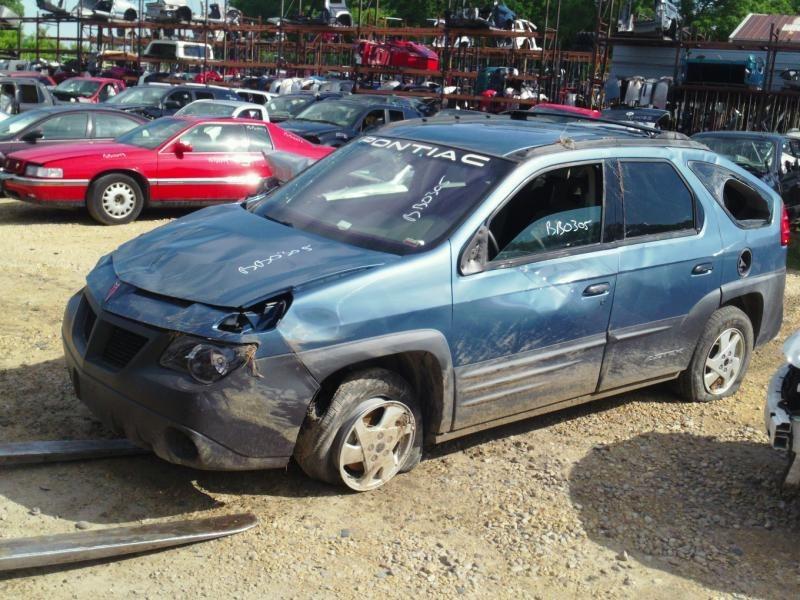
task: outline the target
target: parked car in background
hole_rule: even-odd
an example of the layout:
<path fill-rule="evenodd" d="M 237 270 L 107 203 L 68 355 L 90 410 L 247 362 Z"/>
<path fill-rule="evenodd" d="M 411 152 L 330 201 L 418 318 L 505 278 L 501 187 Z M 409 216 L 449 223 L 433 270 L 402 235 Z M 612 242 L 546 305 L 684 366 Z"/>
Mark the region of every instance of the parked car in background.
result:
<path fill-rule="evenodd" d="M 186 0 L 156 0 L 155 2 L 146 2 L 146 16 L 148 20 L 155 21 L 177 22 L 190 23 L 193 19 L 194 15 Z"/>
<path fill-rule="evenodd" d="M 106 225 L 123 224 L 135 220 L 145 206 L 182 205 L 196 206 L 240 200 L 255 192 L 270 173 L 263 155 L 264 151 L 278 151 L 296 154 L 316 160 L 332 152 L 331 148 L 313 145 L 270 124 L 260 121 L 187 117 L 165 117 L 133 129 L 110 143 L 62 145 L 55 147 L 29 149 L 10 154 L 4 163 L 3 188 L 7 196 L 24 201 L 57 206 L 86 207 L 93 218 Z"/>
<path fill-rule="evenodd" d="M 55 101 L 50 91 L 43 84 L 36 80 L 28 78 L 0 76 L 0 112 L 10 115 L 46 106 L 54 105 Z"/>
<path fill-rule="evenodd" d="M 244 203 L 210 208 L 137 237 L 102 259 L 87 278 L 87 285 L 69 301 L 62 326 L 66 363 L 79 397 L 105 424 L 168 461 L 205 470 L 284 468 L 292 456 L 309 476 L 360 491 L 375 489 L 419 463 L 424 445 L 661 382 L 676 380 L 684 400 L 709 402 L 737 392 L 755 347 L 771 340 L 781 327 L 788 235 L 779 196 L 741 168 L 685 138 L 663 137 L 595 122 L 559 123 L 478 118 L 399 122 L 352 142 L 274 191 Z"/>
<path fill-rule="evenodd" d="M 240 118 L 257 120 L 269 122 L 269 118 L 265 107 L 261 105 L 243 102 L 228 100 L 196 100 L 176 112 L 174 116 L 199 116 Z"/>
<path fill-rule="evenodd" d="M 727 158 L 753 174 L 781 195 L 786 206 L 790 220 L 793 224 L 800 223 L 800 159 L 800 139 L 793 139 L 780 134 L 752 132 L 721 131 L 717 132 L 705 132 L 694 135 L 693 139 L 706 145 L 713 151 Z"/>
<path fill-rule="evenodd" d="M 250 89 L 238 88 L 233 90 L 240 99 L 245 102 L 261 105 L 266 105 L 274 98 L 278 96 L 265 91 Z"/>
<path fill-rule="evenodd" d="M 665 110 L 651 108 L 631 107 L 619 106 L 601 110 L 601 117 L 604 119 L 615 120 L 621 122 L 647 126 L 664 130 L 670 129 L 672 122 L 671 114 Z"/>
<path fill-rule="evenodd" d="M 796 332 L 787 339 L 782 348 L 786 362 L 778 368 L 769 384 L 764 410 L 765 427 L 772 447 L 786 453 L 788 460 L 788 468 L 784 473 L 783 488 L 788 489 L 800 489 L 800 332 Z"/>
<path fill-rule="evenodd" d="M 529 109 L 529 112 L 536 114 L 542 114 L 563 115 L 567 117 L 574 116 L 585 118 L 596 119 L 602 116 L 599 110 L 580 107 L 569 105 L 541 102 Z"/>
<path fill-rule="evenodd" d="M 34 144 L 38 147 L 59 143 L 72 143 L 80 141 L 110 141 L 148 121 L 142 117 L 122 112 L 111 108 L 91 105 L 58 106 L 36 109 L 10 117 L 0 123 L 0 168 L 7 154 L 30 147 Z"/>
<path fill-rule="evenodd" d="M 56 100 L 63 102 L 70 102 L 93 103 L 106 102 L 126 89 L 125 83 L 121 80 L 96 77 L 73 77 L 63 81 L 54 88 L 52 93 Z"/>
<path fill-rule="evenodd" d="M 621 7 L 617 23 L 617 32 L 622 33 L 651 34 L 661 37 L 668 37 L 674 40 L 678 40 L 682 21 L 680 10 L 680 4 L 674 0 L 653 0 L 652 16 L 641 18 L 634 14 L 633 0 L 627 0 Z"/>
<path fill-rule="evenodd" d="M 3 76 L 12 77 L 16 77 L 36 80 L 47 88 L 52 89 L 56 84 L 54 78 L 47 74 L 39 71 L 9 71 Z"/>
<path fill-rule="evenodd" d="M 339 147 L 361 134 L 378 128 L 388 123 L 422 117 L 419 113 L 406 106 L 386 103 L 382 104 L 355 100 L 348 98 L 314 103 L 298 114 L 295 118 L 285 121 L 281 125 L 285 130 L 290 131 L 314 143 Z"/>
<path fill-rule="evenodd" d="M 215 99 L 238 101 L 238 97 L 231 89 L 213 86 L 189 85 L 170 86 L 159 84 L 148 84 L 129 88 L 106 102 L 109 106 L 146 117 L 152 119 L 173 114 L 188 104 L 200 99 L 211 100 Z"/>
<path fill-rule="evenodd" d="M 170 40 L 153 40 L 147 46 L 142 56 L 149 59 L 159 59 L 166 63 L 177 61 L 190 60 L 201 61 L 205 59 L 210 60 L 214 59 L 213 49 L 211 45 L 197 42 L 178 41 Z"/>
<path fill-rule="evenodd" d="M 744 58 L 722 58 L 718 55 L 709 57 L 704 55 L 694 56 L 687 56 L 682 60 L 681 75 L 681 83 L 685 85 L 725 85 L 740 86 L 750 89 L 759 90 L 763 89 L 765 81 L 765 63 L 762 57 L 754 55 L 749 55 Z"/>
<path fill-rule="evenodd" d="M 324 93 L 320 94 L 304 93 L 277 96 L 268 101 L 267 108 L 271 122 L 282 122 L 295 117 L 306 108 L 311 105 L 322 100 L 337 99 L 343 96 L 338 93 Z"/>

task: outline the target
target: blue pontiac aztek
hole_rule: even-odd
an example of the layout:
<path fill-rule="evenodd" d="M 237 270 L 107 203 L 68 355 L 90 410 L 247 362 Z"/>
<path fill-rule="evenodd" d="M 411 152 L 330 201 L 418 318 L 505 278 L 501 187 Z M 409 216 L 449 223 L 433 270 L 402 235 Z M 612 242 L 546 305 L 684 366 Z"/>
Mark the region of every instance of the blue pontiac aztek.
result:
<path fill-rule="evenodd" d="M 293 457 L 308 475 L 357 490 L 372 490 L 419 463 L 424 442 L 435 442 L 671 379 L 685 400 L 708 401 L 735 393 L 743 379 L 754 347 L 773 338 L 780 328 L 789 230 L 780 197 L 754 176 L 685 137 L 607 123 L 557 123 L 543 117 L 445 117 L 396 123 L 355 141 L 314 165 L 283 186 L 243 203 L 204 209 L 132 240 L 98 262 L 84 288 L 68 302 L 63 327 L 66 362 L 78 396 L 109 426 L 168 461 L 203 469 L 240 470 L 282 467 Z"/>

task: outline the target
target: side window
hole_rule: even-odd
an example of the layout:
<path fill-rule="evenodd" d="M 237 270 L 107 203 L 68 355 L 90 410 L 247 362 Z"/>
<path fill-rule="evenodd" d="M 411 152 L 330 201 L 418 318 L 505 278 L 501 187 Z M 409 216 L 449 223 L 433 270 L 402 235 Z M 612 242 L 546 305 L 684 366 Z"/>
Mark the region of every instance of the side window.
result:
<path fill-rule="evenodd" d="M 376 109 L 371 111 L 364 117 L 362 125 L 362 131 L 367 131 L 381 126 L 385 124 L 385 113 L 383 109 Z"/>
<path fill-rule="evenodd" d="M 94 138 L 115 138 L 138 126 L 137 122 L 121 116 L 106 114 L 94 113 Z"/>
<path fill-rule="evenodd" d="M 404 120 L 404 115 L 403 111 L 399 110 L 389 110 L 389 114 L 390 122 L 393 122 L 400 121 Z"/>
<path fill-rule="evenodd" d="M 182 141 L 192 146 L 193 152 L 240 152 L 248 150 L 248 138 L 242 126 L 236 125 L 201 124 L 195 127 L 181 137 Z"/>
<path fill-rule="evenodd" d="M 552 170 L 538 176 L 523 187 L 500 211 L 492 220 L 489 228 L 497 244 L 490 243 L 490 259 L 496 261 L 512 260 L 534 254 L 582 246 L 601 242 L 603 215 L 603 167 L 599 163 L 566 167 Z"/>
<path fill-rule="evenodd" d="M 20 103 L 39 103 L 39 96 L 37 88 L 35 85 L 26 84 L 22 84 L 20 87 Z"/>
<path fill-rule="evenodd" d="M 101 90 L 98 96 L 99 101 L 103 102 L 116 95 L 117 94 L 116 90 L 113 85 L 109 84 L 105 84 Z"/>
<path fill-rule="evenodd" d="M 194 94 L 195 92 L 196 99 L 213 100 L 214 98 L 213 93 L 205 91 L 195 91 Z"/>
<path fill-rule="evenodd" d="M 40 128 L 43 133 L 43 139 L 65 140 L 72 139 L 85 139 L 88 120 L 88 115 L 85 113 L 72 113 L 51 118 L 44 122 Z"/>
<path fill-rule="evenodd" d="M 621 180 L 624 193 L 624 229 L 626 238 L 632 238 L 694 229 L 695 225 L 693 197 L 683 180 L 672 165 L 666 162 L 620 161 Z"/>
<path fill-rule="evenodd" d="M 165 103 L 177 102 L 178 108 L 181 108 L 193 101 L 191 93 L 187 91 L 177 91 L 170 94 L 166 99 Z"/>
<path fill-rule="evenodd" d="M 249 138 L 249 151 L 254 152 L 260 152 L 266 150 L 271 150 L 273 146 L 267 127 L 255 125 L 246 125 L 245 128 Z"/>
<path fill-rule="evenodd" d="M 771 222 L 771 205 L 770 200 L 745 183 L 732 172 L 725 168 L 715 164 L 697 161 L 689 162 L 690 168 L 710 193 L 736 223 L 743 227 L 756 227 L 765 225 Z"/>

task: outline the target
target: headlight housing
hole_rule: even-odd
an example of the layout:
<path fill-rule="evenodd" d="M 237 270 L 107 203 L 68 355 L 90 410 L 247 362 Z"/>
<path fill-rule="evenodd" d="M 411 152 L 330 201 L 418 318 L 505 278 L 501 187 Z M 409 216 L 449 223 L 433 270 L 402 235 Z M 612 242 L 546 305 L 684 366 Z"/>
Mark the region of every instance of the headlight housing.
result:
<path fill-rule="evenodd" d="M 164 352 L 160 360 L 160 365 L 174 370 L 188 373 L 193 379 L 203 384 L 212 384 L 249 362 L 253 357 L 257 348 L 256 344 L 236 345 L 228 345 L 190 336 L 180 336 L 173 341 Z"/>
<path fill-rule="evenodd" d="M 63 170 L 60 168 L 47 167 L 38 165 L 28 165 L 25 170 L 25 175 L 30 177 L 45 178 L 53 178 L 58 179 L 63 177 Z"/>

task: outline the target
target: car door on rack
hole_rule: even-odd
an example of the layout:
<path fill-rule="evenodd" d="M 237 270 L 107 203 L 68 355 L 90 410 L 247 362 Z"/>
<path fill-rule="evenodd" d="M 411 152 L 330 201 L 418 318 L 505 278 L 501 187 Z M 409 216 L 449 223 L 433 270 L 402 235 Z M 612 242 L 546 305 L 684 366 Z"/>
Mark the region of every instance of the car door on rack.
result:
<path fill-rule="evenodd" d="M 614 293 L 618 259 L 613 243 L 614 203 L 608 203 L 603 161 L 591 161 L 554 167 L 534 174 L 488 221 L 489 263 L 474 274 L 454 273 L 453 288 L 453 345 L 457 399 L 454 427 L 460 428 L 535 409 L 593 393 L 598 383 Z"/>
<path fill-rule="evenodd" d="M 707 320 L 720 303 L 720 233 L 716 227 L 706 227 L 702 206 L 680 172 L 670 160 L 620 159 L 614 168 L 621 180 L 625 238 L 620 242 L 619 255 L 620 265 L 609 331 L 609 340 L 598 390 L 610 390 L 631 384 L 676 374 L 688 366 L 698 338 Z"/>

